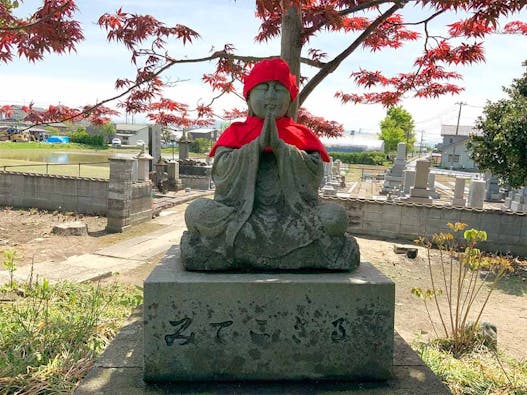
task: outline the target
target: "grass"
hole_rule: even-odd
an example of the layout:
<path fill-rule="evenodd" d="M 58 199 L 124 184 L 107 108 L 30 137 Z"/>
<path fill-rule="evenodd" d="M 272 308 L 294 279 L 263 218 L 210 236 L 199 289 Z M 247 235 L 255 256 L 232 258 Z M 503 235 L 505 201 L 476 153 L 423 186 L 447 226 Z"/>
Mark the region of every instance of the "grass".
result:
<path fill-rule="evenodd" d="M 79 284 L 66 282 L 51 284 L 45 280 L 37 282 L 30 282 L 9 287 L 0 288 L 0 374 L 0 394 L 22 394 L 71 393 L 77 384 L 92 366 L 95 358 L 101 353 L 134 308 L 142 302 L 141 292 L 137 289 L 116 284 L 103 285 L 90 283 Z"/>
<path fill-rule="evenodd" d="M 414 343 L 413 347 L 424 361 L 432 370 L 449 388 L 454 395 L 481 395 L 493 394 L 522 395 L 527 393 L 527 361 L 519 361 L 499 355 L 483 347 L 456 358 L 450 353 L 443 350 L 439 342 L 431 342 L 429 343 Z"/>

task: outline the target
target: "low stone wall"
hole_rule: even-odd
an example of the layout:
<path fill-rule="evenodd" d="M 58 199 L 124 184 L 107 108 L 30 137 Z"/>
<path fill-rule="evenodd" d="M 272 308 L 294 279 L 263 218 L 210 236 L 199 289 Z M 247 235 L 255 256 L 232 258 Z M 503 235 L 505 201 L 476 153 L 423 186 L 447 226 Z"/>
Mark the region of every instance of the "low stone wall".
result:
<path fill-rule="evenodd" d="M 182 183 L 184 188 L 190 188 L 194 190 L 211 190 L 211 182 L 212 180 L 210 176 L 186 176 L 180 174 L 180 179 Z"/>
<path fill-rule="evenodd" d="M 336 202 L 346 208 L 350 221 L 348 230 L 352 235 L 379 237 L 412 241 L 421 236 L 430 236 L 435 233 L 449 231 L 447 223 L 461 222 L 466 223 L 469 227 L 487 231 L 488 240 L 480 245 L 482 249 L 493 252 L 510 253 L 514 255 L 527 256 L 527 213 L 515 213 L 507 211 L 448 207 L 406 203 L 396 203 L 362 199 L 348 199 L 324 197 L 324 201 Z"/>
<path fill-rule="evenodd" d="M 132 182 L 132 160 L 118 160 L 112 163 L 114 178 L 110 180 L 10 172 L 0 172 L 0 206 L 6 206 L 18 208 L 35 208 L 53 211 L 68 211 L 85 214 L 91 214 L 107 216 L 109 231 L 119 232 L 124 230 L 127 226 L 147 221 L 152 218 L 152 185 L 150 181 Z M 121 162 L 125 162 L 128 172 L 122 167 Z M 123 180 L 123 174 L 127 179 Z"/>
<path fill-rule="evenodd" d="M 108 186 L 108 180 L 74 177 L 35 174 L 0 171 L 0 205 L 21 208 L 38 208 L 52 211 L 56 210 L 90 214 L 105 215 L 107 210 Z"/>

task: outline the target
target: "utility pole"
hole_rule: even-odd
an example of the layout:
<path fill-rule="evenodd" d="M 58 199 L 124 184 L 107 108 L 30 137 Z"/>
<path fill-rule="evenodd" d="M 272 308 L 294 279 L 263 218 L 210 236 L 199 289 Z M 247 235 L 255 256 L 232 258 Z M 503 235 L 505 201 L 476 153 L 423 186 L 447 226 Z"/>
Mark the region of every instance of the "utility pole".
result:
<path fill-rule="evenodd" d="M 457 137 L 458 135 L 460 123 L 460 119 L 462 108 L 462 106 L 467 104 L 468 103 L 461 102 L 457 102 L 456 105 L 459 105 L 459 108 L 457 120 L 455 132 L 455 136 Z M 454 141 L 453 145 L 452 156 L 452 164 L 451 168 L 453 168 L 453 166 L 455 159 L 455 149 L 457 141 Z"/>
<path fill-rule="evenodd" d="M 421 157 L 421 153 L 423 152 L 423 136 L 424 130 L 419 131 L 421 132 L 421 136 L 419 150 L 419 157 Z"/>

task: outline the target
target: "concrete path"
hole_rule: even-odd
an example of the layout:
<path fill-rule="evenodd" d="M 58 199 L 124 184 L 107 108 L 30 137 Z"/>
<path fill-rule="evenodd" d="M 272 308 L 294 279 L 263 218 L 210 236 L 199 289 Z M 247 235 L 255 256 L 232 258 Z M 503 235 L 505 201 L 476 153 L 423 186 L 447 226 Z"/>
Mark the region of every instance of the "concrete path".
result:
<path fill-rule="evenodd" d="M 181 236 L 186 227 L 184 221 L 184 212 L 190 199 L 186 196 L 172 200 L 173 207 L 164 209 L 152 222 L 163 225 L 162 229 L 145 235 L 125 240 L 99 250 L 90 254 L 72 256 L 61 262 L 47 261 L 35 263 L 32 269 L 31 265 L 22 266 L 14 272 L 14 279 L 18 281 L 28 280 L 32 275 L 33 279 L 45 278 L 52 282 L 64 280 L 78 282 L 93 281 L 110 276 L 115 273 L 122 273 L 136 269 L 166 251 L 175 244 L 179 244 Z M 0 268 L 0 284 L 9 281 L 9 274 Z M 208 192 L 192 196 L 192 199 L 212 193 Z M 164 206 L 167 207 L 167 197 Z"/>

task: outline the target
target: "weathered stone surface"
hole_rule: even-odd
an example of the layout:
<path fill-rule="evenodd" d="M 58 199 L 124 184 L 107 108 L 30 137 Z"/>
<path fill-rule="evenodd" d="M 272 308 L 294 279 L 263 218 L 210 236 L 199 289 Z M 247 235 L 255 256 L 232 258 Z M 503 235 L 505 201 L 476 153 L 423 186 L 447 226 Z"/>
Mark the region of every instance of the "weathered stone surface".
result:
<path fill-rule="evenodd" d="M 145 328 L 144 375 L 146 381 L 237 380 L 327 379 L 388 379 L 391 374 L 393 345 L 394 283 L 365 262 L 353 273 L 331 273 L 327 272 L 289 273 L 282 272 L 234 274 L 203 272 L 185 272 L 173 259 L 166 258 L 154 270 L 144 283 L 144 324 Z"/>

